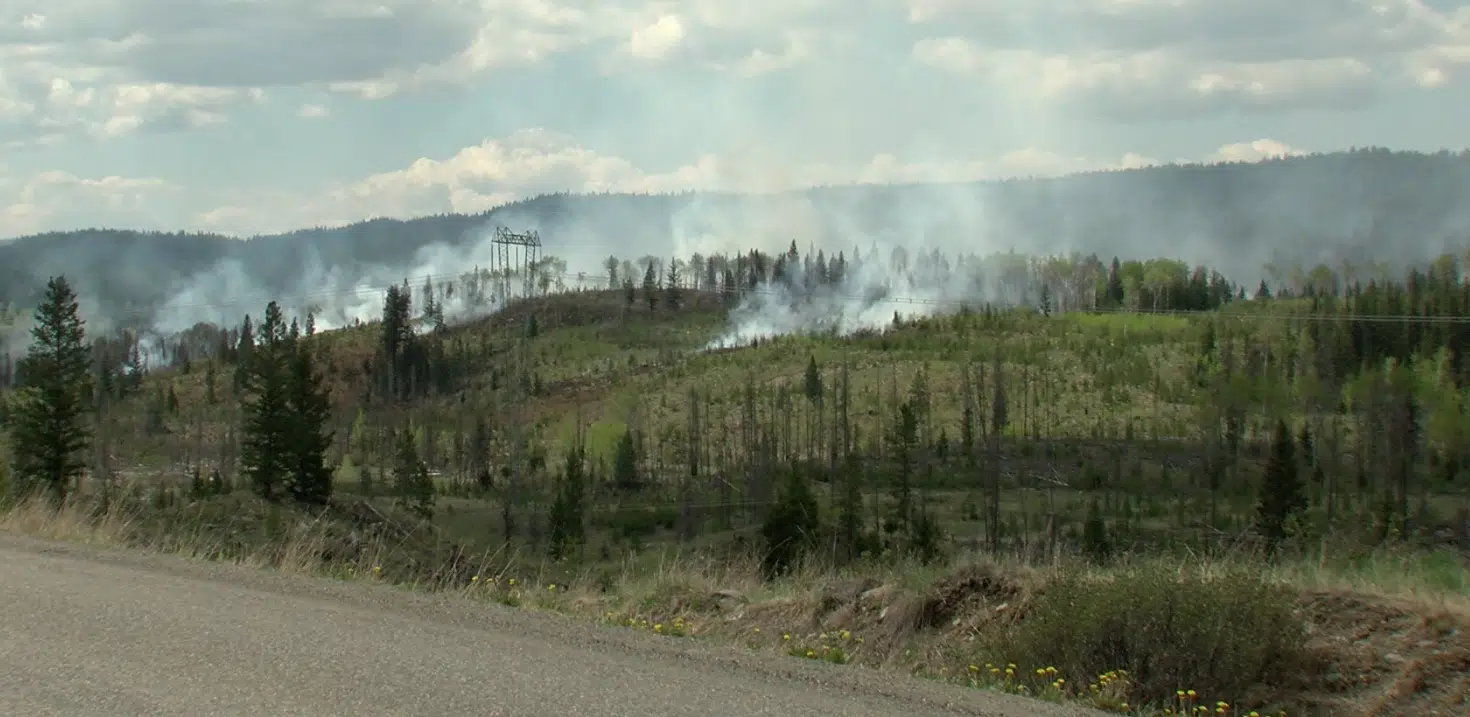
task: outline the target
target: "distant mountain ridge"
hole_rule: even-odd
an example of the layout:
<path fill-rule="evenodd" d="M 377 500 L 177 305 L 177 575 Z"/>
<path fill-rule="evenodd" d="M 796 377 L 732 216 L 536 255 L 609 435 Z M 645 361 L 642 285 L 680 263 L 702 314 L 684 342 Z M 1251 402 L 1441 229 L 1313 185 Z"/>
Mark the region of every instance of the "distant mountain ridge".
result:
<path fill-rule="evenodd" d="M 1347 257 L 1398 264 L 1422 261 L 1470 242 L 1470 152 L 1400 152 L 1374 148 L 1242 164 L 1197 164 L 975 183 L 825 187 L 777 195 L 740 195 L 728 193 L 545 195 L 514 202 L 477 215 L 449 214 L 404 220 L 374 219 L 334 228 L 311 228 L 244 240 L 212 234 L 93 229 L 41 234 L 0 242 L 0 302 L 28 305 L 51 274 L 66 274 L 83 296 L 103 307 L 143 312 L 176 296 L 182 287 L 232 259 L 242 282 L 263 293 L 301 291 L 329 270 L 342 282 L 374 266 L 387 275 L 432 265 L 470 263 L 478 258 L 472 249 L 496 224 L 540 230 L 548 253 L 567 259 L 572 271 L 598 272 L 603 256 L 686 255 L 710 246 L 780 248 L 790 241 L 834 251 L 894 243 L 952 253 L 1014 250 L 1028 255 L 1073 251 L 1130 257 L 1170 256 L 1212 266 L 1238 281 L 1254 281 L 1266 261 L 1334 262 Z M 442 247 L 441 257 L 425 259 L 420 249 Z M 446 273 L 471 268 L 444 266 Z"/>

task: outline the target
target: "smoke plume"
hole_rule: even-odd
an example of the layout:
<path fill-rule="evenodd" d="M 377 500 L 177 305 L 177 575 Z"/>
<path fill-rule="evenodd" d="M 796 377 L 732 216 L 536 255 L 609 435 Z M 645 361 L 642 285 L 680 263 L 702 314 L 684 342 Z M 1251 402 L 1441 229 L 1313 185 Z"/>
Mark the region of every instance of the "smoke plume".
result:
<path fill-rule="evenodd" d="M 0 263 L 17 276 L 0 282 L 0 304 L 33 307 L 46 276 L 64 273 L 78 291 L 91 332 L 126 328 L 164 336 L 205 323 L 234 328 L 248 313 L 259 318 L 267 301 L 278 300 L 291 317 L 312 313 L 320 330 L 377 318 L 386 286 L 407 281 L 421 309 L 423 280 L 430 277 L 448 320 L 464 320 L 496 310 L 504 299 L 499 278 L 485 276 L 495 264 L 494 228 L 539 232 L 551 264 L 541 289 L 607 286 L 606 259 L 687 259 L 693 254 L 782 253 L 794 243 L 800 253 L 864 257 L 838 284 L 811 291 L 769 285 L 732 311 L 730 328 L 713 345 L 734 345 L 757 337 L 804 331 L 848 332 L 884 326 L 898 313 L 921 314 L 973 304 L 1035 301 L 1024 286 L 1006 278 L 1020 255 L 1097 254 L 1101 259 L 1170 257 L 1219 270 L 1233 281 L 1250 286 L 1269 273 L 1264 266 L 1385 262 L 1390 269 L 1426 261 L 1470 238 L 1470 206 L 1459 200 L 1470 190 L 1470 157 L 1372 151 L 1272 160 L 1256 164 L 1173 166 L 1045 179 L 934 185 L 831 187 L 773 194 L 553 195 L 523 200 L 475 216 L 447 215 L 403 221 L 386 219 L 242 240 L 219 236 L 91 230 L 0 242 Z M 25 342 L 19 325 L 4 335 L 10 351 Z"/>

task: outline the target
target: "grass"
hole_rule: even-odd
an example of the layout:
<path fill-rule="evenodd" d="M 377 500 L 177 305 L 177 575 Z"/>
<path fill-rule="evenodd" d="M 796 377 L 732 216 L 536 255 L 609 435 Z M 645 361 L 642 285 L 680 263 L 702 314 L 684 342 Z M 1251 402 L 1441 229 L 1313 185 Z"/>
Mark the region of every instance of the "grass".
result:
<path fill-rule="evenodd" d="M 492 551 L 449 569 L 434 563 L 431 545 L 379 530 L 352 550 L 343 550 L 340 516 L 312 516 L 265 506 L 241 495 L 159 509 L 153 502 L 117 501 L 105 512 L 79 501 L 59 510 L 34 502 L 9 507 L 0 516 L 0 532 L 67 541 L 131 547 L 345 580 L 383 581 L 521 609 L 554 610 L 675 639 L 709 639 L 771 654 L 867 668 L 899 670 L 937 679 L 1047 699 L 1077 701 L 1123 714 L 1156 715 L 1191 712 L 1205 704 L 1213 715 L 1314 711 L 1344 706 L 1313 674 L 1333 670 L 1329 646 L 1348 629 L 1311 616 L 1326 601 L 1347 601 L 1365 611 L 1404 605 L 1443 635 L 1461 635 L 1470 622 L 1470 597 L 1452 581 L 1443 558 L 1378 553 L 1349 562 L 1320 556 L 1268 566 L 1241 557 L 1201 559 L 1135 558 L 1103 568 L 1064 560 L 1047 563 L 966 554 L 937 565 L 866 563 L 840 570 L 811 561 L 775 582 L 763 580 L 755 558 L 664 550 L 574 567 Z M 209 523 L 220 515 L 257 515 L 227 531 Z M 1349 709 L 1335 714 L 1378 714 Z"/>
<path fill-rule="evenodd" d="M 718 314 L 697 311 L 649 317 L 635 310 L 631 319 L 590 326 L 548 321 L 533 346 L 534 365 L 547 394 L 532 405 L 534 425 L 552 429 L 564 425 L 580 411 L 608 411 L 607 421 L 618 423 L 636 408 L 643 426 L 655 435 L 681 430 L 687 423 L 687 395 L 692 388 L 712 393 L 710 425 L 732 425 L 739 421 L 741 404 L 737 389 L 753 376 L 761 389 L 801 384 L 808 357 L 817 353 L 825 363 L 829 381 L 842 360 L 851 366 L 853 408 L 856 415 L 875 415 L 895 386 L 904 393 L 923 364 L 933 390 L 935 424 L 956 424 L 963 406 L 954 402 L 962 365 L 970 360 L 986 366 L 999 345 L 1004 351 L 1003 369 L 1016 395 L 1022 395 L 1022 382 L 1034 376 L 1070 376 L 1066 382 L 1046 382 L 1048 406 L 1019 405 L 1009 431 L 1017 435 L 1045 419 L 1049 436 L 1090 437 L 1100 416 L 1112 416 L 1117 434 L 1130 422 L 1162 427 L 1180 426 L 1185 406 L 1137 395 L 1121 386 L 1152 392 L 1155 366 L 1181 362 L 1175 355 L 1190 347 L 1188 318 L 1118 315 L 1063 317 L 1049 324 L 998 318 L 987 324 L 977 317 L 937 319 L 938 327 L 914 324 L 883 335 L 854 339 L 838 346 L 825 339 L 788 336 L 735 352 L 694 352 L 724 327 Z M 324 349 L 334 357 L 333 394 L 343 414 L 355 413 L 362 380 L 357 369 L 372 350 L 376 326 L 367 326 L 323 335 Z M 461 328 L 455 334 L 472 346 L 484 341 L 503 349 L 515 336 L 513 315 Z M 181 415 L 171 436 L 135 441 L 142 457 L 177 454 L 177 444 L 191 439 L 191 427 Z M 196 368 L 186 375 L 175 372 L 166 377 L 184 406 L 202 406 L 204 370 Z M 120 408 L 113 417 L 125 429 L 141 423 L 140 405 Z M 427 403 L 418 408 L 425 420 L 455 408 Z M 550 453 L 558 453 L 566 431 L 548 430 Z M 218 416 L 206 415 L 206 430 L 214 435 L 224 432 Z M 775 409 L 760 401 L 758 417 L 769 418 Z M 228 375 L 220 376 L 220 387 L 228 385 Z M 1098 355 L 1097 346 L 1113 347 Z"/>
<path fill-rule="evenodd" d="M 899 670 L 974 686 L 1086 703 L 1128 714 L 1208 711 L 1233 714 L 1285 706 L 1293 713 L 1376 715 L 1456 704 L 1455 681 L 1436 672 L 1470 651 L 1463 635 L 1470 618 L 1464 558 L 1451 548 L 1372 548 L 1339 532 L 1370 523 L 1377 505 L 1367 494 L 1339 496 L 1336 527 L 1314 509 L 1285 559 L 1269 563 L 1222 546 L 1221 534 L 1239 534 L 1252 521 L 1261 416 L 1290 400 L 1276 387 L 1255 388 L 1238 483 L 1211 496 L 1199 479 L 1199 409 L 1211 399 L 1191 383 L 1202 320 L 1196 317 L 1068 314 L 1044 320 L 1018 314 L 945 316 L 851 338 L 786 337 L 736 351 L 697 351 L 725 326 L 709 306 L 654 315 L 599 293 L 524 304 L 454 331 L 451 339 L 487 351 L 464 395 L 427 397 L 404 408 L 362 404 L 362 361 L 373 353 L 376 325 L 322 335 L 342 441 L 337 491 L 346 506 L 319 517 L 267 506 L 239 493 L 192 501 L 181 496 L 188 463 L 216 463 L 228 424 L 229 366 L 218 372 L 219 405 L 205 402 L 204 369 L 159 371 L 110 415 L 106 431 L 138 485 L 106 511 L 15 507 L 0 517 L 0 531 L 122 545 L 354 580 L 386 581 L 526 609 L 559 610 L 672 638 L 721 640 L 763 652 L 866 668 Z M 1003 556 L 976 554 L 984 528 L 975 506 L 979 471 L 971 467 L 941 472 L 923 488 L 924 498 L 951 542 L 944 560 L 929 565 L 871 559 L 841 569 L 812 560 L 778 582 L 764 581 L 748 545 L 756 541 L 740 459 L 746 382 L 756 387 L 755 418 L 761 426 L 790 426 L 790 442 L 799 447 L 833 427 L 833 402 L 817 405 L 800 396 L 807 362 L 814 355 L 830 391 L 843 364 L 850 371 L 853 424 L 864 452 L 890 434 L 895 407 L 923 376 L 929 388 L 931 432 L 958 438 L 965 371 L 986 376 L 977 402 L 985 412 L 999 365 L 1010 406 L 997 468 L 1003 477 Z M 593 463 L 607 465 L 625 428 L 641 428 L 654 489 L 636 498 L 615 497 L 594 486 L 586 547 L 574 562 L 548 563 L 529 538 L 518 551 L 502 548 L 502 507 L 492 494 L 472 494 L 447 469 L 433 522 L 423 526 L 395 512 L 392 498 L 354 499 L 362 478 L 392 463 L 373 449 L 382 427 L 413 423 L 439 431 L 432 452 L 448 457 L 476 411 L 484 412 L 502 452 L 511 419 L 489 385 L 505 383 L 503 359 L 534 310 L 541 330 L 531 347 L 539 389 L 521 424 L 554 468 L 580 428 Z M 684 468 L 690 391 L 702 394 L 710 477 L 723 480 L 740 523 L 721 525 L 719 480 L 699 492 L 700 535 L 678 542 L 668 482 Z M 1102 568 L 1067 557 L 1091 502 L 1100 503 L 1116 558 Z M 1281 322 L 1247 322 L 1233 309 L 1214 316 L 1219 333 L 1252 345 L 1293 335 Z M 1434 482 L 1421 496 L 1426 516 L 1449 516 L 1470 506 L 1462 487 Z M 148 400 L 171 386 L 183 407 L 155 434 L 143 429 Z M 532 477 L 543 500 L 518 516 L 521 527 L 544 522 L 549 473 Z M 886 478 L 874 475 L 861 487 L 869 512 L 887 504 Z M 623 502 L 647 506 L 638 540 L 618 536 L 629 522 Z M 839 506 L 839 487 L 822 481 L 814 485 L 825 518 Z M 361 409 L 368 429 L 348 452 L 349 428 Z M 1447 644 L 1440 656 L 1420 645 L 1425 640 Z M 1398 667 L 1382 668 L 1385 653 L 1405 659 Z M 787 405 L 776 395 L 789 386 L 795 394 Z"/>

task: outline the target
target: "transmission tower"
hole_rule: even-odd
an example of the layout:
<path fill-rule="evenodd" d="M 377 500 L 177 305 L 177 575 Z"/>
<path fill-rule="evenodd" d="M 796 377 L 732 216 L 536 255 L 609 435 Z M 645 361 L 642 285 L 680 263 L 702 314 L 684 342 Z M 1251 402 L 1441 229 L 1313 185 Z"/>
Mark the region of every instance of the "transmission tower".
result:
<path fill-rule="evenodd" d="M 523 298 L 532 296 L 534 291 L 535 273 L 539 261 L 542 244 L 538 233 L 534 230 L 523 233 L 515 233 L 503 226 L 497 226 L 492 241 L 492 274 L 499 281 L 501 301 L 508 304 L 513 296 L 512 288 L 514 277 L 520 276 L 521 282 L 519 296 Z"/>

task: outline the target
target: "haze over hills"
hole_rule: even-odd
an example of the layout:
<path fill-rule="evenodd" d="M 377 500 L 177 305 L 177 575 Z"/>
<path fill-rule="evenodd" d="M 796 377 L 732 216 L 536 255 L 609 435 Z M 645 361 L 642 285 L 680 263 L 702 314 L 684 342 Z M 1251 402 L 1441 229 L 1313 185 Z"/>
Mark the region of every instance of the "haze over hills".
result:
<path fill-rule="evenodd" d="M 1215 268 L 1236 282 L 1252 285 L 1265 274 L 1264 265 L 1385 262 L 1392 268 L 1463 248 L 1470 236 L 1470 152 L 1424 154 L 1372 149 L 1246 163 L 1176 165 L 1035 179 L 949 184 L 840 186 L 777 194 L 554 194 L 519 200 L 476 215 L 450 214 L 406 220 L 377 219 L 331 228 L 312 228 L 243 240 L 215 234 L 156 233 L 102 228 L 36 235 L 0 242 L 0 302 L 29 306 L 49 275 L 64 274 L 77 286 L 92 322 L 178 331 L 201 321 L 232 323 L 274 298 L 316 308 L 326 326 L 376 314 L 385 284 L 456 275 L 491 264 L 488 239 L 496 226 L 541 232 L 546 253 L 566 261 L 565 278 L 605 279 L 604 261 L 610 254 L 625 259 L 783 249 L 791 242 L 832 253 L 898 248 L 956 256 L 1013 251 L 1031 256 L 1076 252 L 1128 258 L 1168 257 Z"/>

